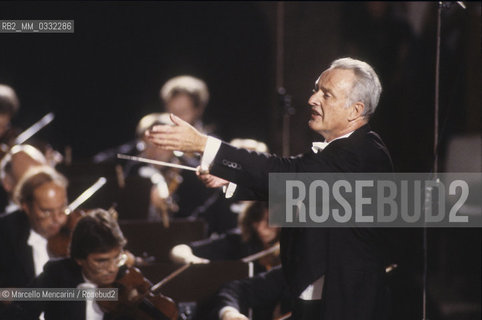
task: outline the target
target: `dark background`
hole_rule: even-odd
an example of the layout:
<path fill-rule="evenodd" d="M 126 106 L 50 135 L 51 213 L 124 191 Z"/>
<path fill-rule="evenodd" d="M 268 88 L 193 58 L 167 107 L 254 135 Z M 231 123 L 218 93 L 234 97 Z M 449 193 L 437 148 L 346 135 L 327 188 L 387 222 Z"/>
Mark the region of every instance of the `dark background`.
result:
<path fill-rule="evenodd" d="M 436 19 L 437 2 L 414 4 L 399 2 L 388 4 L 361 2 L 178 2 L 0 2 L 0 19 L 75 19 L 75 34 L 0 34 L 0 82 L 15 87 L 22 106 L 13 123 L 26 128 L 52 110 L 56 114 L 55 121 L 39 133 L 39 137 L 48 141 L 61 153 L 67 145 L 72 147 L 74 161 L 85 161 L 97 152 L 133 139 L 136 123 L 145 113 L 160 112 L 159 89 L 166 80 L 180 74 L 189 74 L 205 79 L 212 96 L 203 120 L 215 126 L 215 134 L 228 141 L 234 137 L 253 138 L 266 141 L 273 152 L 282 154 L 282 121 L 284 110 L 277 96 L 277 82 L 284 86 L 291 96 L 295 114 L 290 117 L 290 154 L 303 153 L 316 137 L 307 128 L 307 100 L 319 73 L 338 57 L 349 56 L 368 61 L 380 75 L 384 91 L 372 125 L 387 143 L 399 172 L 430 172 L 433 168 L 433 122 Z M 443 10 L 440 89 L 440 170 L 480 171 L 481 93 L 480 2 L 470 2 L 466 11 L 454 4 Z M 481 259 L 480 230 L 432 230 L 430 234 L 429 278 L 432 319 L 480 319 L 480 281 Z M 417 276 L 414 287 L 405 294 L 416 318 L 420 319 L 420 273 L 421 252 L 419 239 L 415 237 L 417 245 L 411 255 Z M 475 139 L 475 146 L 465 147 L 454 153 L 451 148 L 457 139 Z M 280 8 L 284 12 L 281 26 L 276 19 Z M 277 47 L 277 37 L 280 30 L 283 47 Z M 277 60 L 281 52 L 283 60 Z"/>

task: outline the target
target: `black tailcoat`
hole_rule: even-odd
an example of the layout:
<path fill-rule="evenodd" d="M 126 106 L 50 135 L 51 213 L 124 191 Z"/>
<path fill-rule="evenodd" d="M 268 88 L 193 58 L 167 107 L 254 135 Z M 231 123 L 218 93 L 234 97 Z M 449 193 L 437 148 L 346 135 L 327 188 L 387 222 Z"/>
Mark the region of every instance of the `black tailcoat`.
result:
<path fill-rule="evenodd" d="M 34 264 L 32 251 L 32 247 L 27 243 L 30 233 L 30 226 L 27 215 L 22 211 L 17 211 L 0 218 L 0 287 L 24 287 L 35 278 Z"/>
<path fill-rule="evenodd" d="M 323 320 L 354 319 L 362 320 L 385 319 L 388 306 L 384 276 L 384 267 L 387 261 L 385 257 L 388 231 L 377 228 L 283 228 L 281 234 L 281 255 L 284 273 L 293 297 L 298 297 L 303 289 L 325 274 L 325 284 L 323 290 Z M 387 149 L 379 136 L 370 129 L 368 125 L 364 125 L 346 138 L 334 140 L 322 151 L 315 154 L 311 151 L 295 157 L 286 158 L 239 149 L 223 142 L 214 160 L 211 173 L 250 189 L 260 196 L 260 200 L 268 200 L 268 172 L 339 172 L 360 173 L 393 172 L 391 159 Z"/>

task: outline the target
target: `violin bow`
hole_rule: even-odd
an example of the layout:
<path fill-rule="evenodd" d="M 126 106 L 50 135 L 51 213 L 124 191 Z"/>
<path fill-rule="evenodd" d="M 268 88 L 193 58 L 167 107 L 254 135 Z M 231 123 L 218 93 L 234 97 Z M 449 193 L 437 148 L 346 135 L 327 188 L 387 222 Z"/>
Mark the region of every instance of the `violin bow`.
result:
<path fill-rule="evenodd" d="M 279 242 L 269 248 L 254 254 L 248 256 L 242 259 L 243 262 L 248 263 L 254 261 L 272 253 L 273 253 L 280 249 L 280 246 Z"/>
<path fill-rule="evenodd" d="M 156 293 L 161 287 L 184 271 L 192 265 L 191 263 L 189 264 L 184 265 L 173 272 L 166 277 L 164 278 L 156 284 L 151 287 L 151 292 Z"/>
<path fill-rule="evenodd" d="M 54 113 L 50 112 L 43 117 L 42 118 L 20 134 L 19 134 L 15 140 L 14 144 L 21 144 L 23 143 L 51 122 L 52 122 L 55 116 Z"/>
<path fill-rule="evenodd" d="M 286 320 L 291 318 L 292 314 L 293 313 L 289 312 L 275 319 L 276 320 Z"/>
<path fill-rule="evenodd" d="M 83 203 L 87 200 L 103 186 L 107 181 L 108 180 L 104 177 L 100 177 L 94 184 L 87 189 L 81 194 L 71 203 L 70 203 L 65 211 L 66 215 L 68 215 L 81 205 Z"/>
<path fill-rule="evenodd" d="M 122 159 L 135 161 L 147 163 L 164 166 L 170 167 L 187 170 L 196 172 L 198 168 L 177 164 L 155 160 L 141 157 L 133 156 L 122 154 L 117 154 L 117 158 Z"/>

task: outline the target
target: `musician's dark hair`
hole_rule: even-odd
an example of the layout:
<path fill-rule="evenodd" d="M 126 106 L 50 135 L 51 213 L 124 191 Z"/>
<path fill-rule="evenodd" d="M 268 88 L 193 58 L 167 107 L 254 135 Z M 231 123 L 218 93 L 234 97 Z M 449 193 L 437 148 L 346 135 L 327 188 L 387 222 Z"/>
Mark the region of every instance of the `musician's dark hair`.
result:
<path fill-rule="evenodd" d="M 247 242 L 253 239 L 258 239 L 258 237 L 254 224 L 263 220 L 266 216 L 266 212 L 268 209 L 268 203 L 264 201 L 251 201 L 240 214 L 238 223 L 241 230 L 241 234 L 243 241 Z"/>
<path fill-rule="evenodd" d="M 123 248 L 127 242 L 117 222 L 116 214 L 102 209 L 96 209 L 89 212 L 85 216 L 81 218 L 74 229 L 70 246 L 70 256 L 75 259 L 86 259 L 90 253 L 105 253 L 117 248 Z"/>

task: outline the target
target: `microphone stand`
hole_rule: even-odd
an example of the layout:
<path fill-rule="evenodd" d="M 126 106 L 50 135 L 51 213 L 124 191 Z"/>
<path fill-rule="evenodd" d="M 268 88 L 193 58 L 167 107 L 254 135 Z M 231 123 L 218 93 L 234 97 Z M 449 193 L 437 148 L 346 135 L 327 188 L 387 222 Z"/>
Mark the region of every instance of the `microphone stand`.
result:
<path fill-rule="evenodd" d="M 286 93 L 286 89 L 284 87 L 284 18 L 284 3 L 280 1 L 277 3 L 276 12 L 276 31 L 277 29 L 276 38 L 276 84 L 279 106 L 284 110 L 283 114 L 282 131 L 282 155 L 286 157 L 290 155 L 290 116 L 294 114 L 294 109 L 291 104 L 292 97 Z"/>
<path fill-rule="evenodd" d="M 453 3 L 444 3 L 443 1 L 439 1 L 437 11 L 437 29 L 436 33 L 435 70 L 435 86 L 434 90 L 435 94 L 434 99 L 434 140 L 433 149 L 434 159 L 433 168 L 434 180 L 438 181 L 438 167 L 439 127 L 439 93 L 440 71 L 440 57 L 441 35 L 441 19 L 442 9 L 450 7 Z M 423 227 L 423 273 L 422 280 L 423 284 L 422 320 L 428 320 L 427 315 L 427 289 L 428 267 L 428 231 L 427 227 Z M 426 189 L 426 197 L 430 198 L 428 201 L 426 200 L 426 205 L 431 201 L 431 191 Z M 461 1 L 456 1 L 457 4 L 464 9 L 466 9 L 465 4 Z"/>

